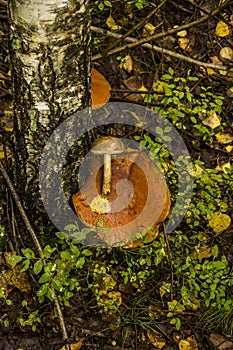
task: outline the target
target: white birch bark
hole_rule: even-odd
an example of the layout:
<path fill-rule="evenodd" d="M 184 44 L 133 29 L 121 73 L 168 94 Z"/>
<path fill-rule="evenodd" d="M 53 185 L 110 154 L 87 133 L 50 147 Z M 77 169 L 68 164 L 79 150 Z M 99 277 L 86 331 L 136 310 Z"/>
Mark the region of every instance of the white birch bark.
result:
<path fill-rule="evenodd" d="M 12 67 L 14 103 L 15 116 L 14 121 L 16 181 L 16 186 L 27 208 L 38 210 L 38 206 L 42 208 L 39 197 L 38 180 L 38 170 L 41 153 L 48 138 L 57 125 L 69 116 L 90 105 L 90 17 L 89 0 L 8 0 L 8 7 L 10 22 L 10 52 Z"/>

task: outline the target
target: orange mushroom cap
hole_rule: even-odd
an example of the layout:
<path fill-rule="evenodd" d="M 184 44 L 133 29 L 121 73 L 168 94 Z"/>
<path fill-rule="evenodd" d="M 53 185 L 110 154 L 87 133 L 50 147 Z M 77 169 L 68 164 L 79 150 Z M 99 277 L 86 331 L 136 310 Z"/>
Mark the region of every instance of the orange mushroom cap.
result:
<path fill-rule="evenodd" d="M 110 93 L 111 87 L 109 83 L 103 75 L 94 68 L 92 68 L 92 78 L 91 91 L 92 107 L 95 107 L 100 106 L 108 102 L 110 98 Z"/>
<path fill-rule="evenodd" d="M 150 242 L 157 237 L 158 233 L 159 224 L 165 220 L 170 208 L 170 193 L 163 175 L 156 165 L 142 152 L 136 151 L 132 153 L 125 152 L 123 157 L 120 155 L 112 159 L 112 191 L 103 198 L 101 196 L 101 191 L 103 176 L 103 166 L 98 156 L 91 160 L 91 174 L 96 174 L 96 176 L 90 175 L 83 187 L 80 191 L 73 195 L 72 199 L 76 212 L 81 220 L 87 225 L 91 227 L 96 227 L 99 237 L 109 245 L 113 246 L 122 245 L 126 248 L 133 248 L 143 244 L 143 240 L 139 238 L 137 234 L 146 233 L 146 242 Z M 98 227 L 98 222 L 103 222 L 105 228 L 110 228 L 109 232 Z M 98 199 L 100 199 L 100 210 L 95 210 L 94 202 L 98 204 Z M 152 227 L 154 231 L 148 230 L 149 222 L 153 223 Z M 107 208 L 106 212 L 101 210 Z M 101 203 L 102 199 L 104 203 Z"/>

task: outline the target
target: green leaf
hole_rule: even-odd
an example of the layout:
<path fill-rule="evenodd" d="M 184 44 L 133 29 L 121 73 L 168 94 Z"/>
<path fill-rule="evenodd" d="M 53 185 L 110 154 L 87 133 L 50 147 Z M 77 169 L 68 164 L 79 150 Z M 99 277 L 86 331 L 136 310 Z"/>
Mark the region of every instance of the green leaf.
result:
<path fill-rule="evenodd" d="M 155 130 L 158 135 L 163 135 L 164 132 L 162 128 L 160 127 L 156 127 Z"/>
<path fill-rule="evenodd" d="M 16 255 L 16 256 L 11 257 L 9 261 L 10 265 L 14 265 L 20 262 L 23 258 L 24 257 L 20 256 Z"/>
<path fill-rule="evenodd" d="M 85 258 L 84 257 L 80 257 L 77 262 L 76 264 L 76 268 L 82 268 L 85 263 Z"/>
<path fill-rule="evenodd" d="M 46 294 L 47 291 L 49 286 L 49 283 L 45 283 L 47 284 L 43 284 L 40 288 L 36 293 L 38 297 L 40 297 Z"/>
<path fill-rule="evenodd" d="M 61 282 L 62 281 L 56 280 L 58 279 L 54 279 L 52 280 L 52 284 L 54 288 L 54 289 L 60 292 L 62 292 L 63 288 L 63 286 Z"/>
<path fill-rule="evenodd" d="M 38 275 L 41 271 L 43 267 L 43 265 L 42 260 L 37 260 L 34 265 L 34 266 L 33 270 L 36 275 Z"/>
<path fill-rule="evenodd" d="M 24 256 L 28 259 L 30 259 L 35 258 L 35 254 L 34 253 L 30 248 L 24 248 L 26 249 L 22 249 L 22 252 Z"/>
<path fill-rule="evenodd" d="M 75 256 L 79 256 L 80 255 L 80 251 L 78 247 L 74 245 L 71 245 L 70 247 L 72 252 Z"/>
<path fill-rule="evenodd" d="M 174 72 L 174 71 L 171 66 L 170 68 L 169 66 L 168 70 L 169 74 L 173 76 Z"/>
<path fill-rule="evenodd" d="M 69 260 L 71 260 L 71 254 L 67 251 L 62 251 L 60 255 L 62 259 Z"/>
<path fill-rule="evenodd" d="M 82 255 L 87 256 L 91 256 L 92 254 L 92 253 L 89 249 L 85 249 L 82 251 Z"/>
<path fill-rule="evenodd" d="M 62 232 L 56 232 L 55 235 L 61 240 L 63 240 L 67 238 L 67 235 Z"/>
<path fill-rule="evenodd" d="M 161 77 L 165 80 L 171 80 L 172 78 L 172 76 L 168 74 L 165 74 Z"/>
<path fill-rule="evenodd" d="M 212 253 L 214 258 L 216 258 L 218 255 L 218 247 L 216 244 L 212 249 Z"/>
<path fill-rule="evenodd" d="M 77 230 L 78 228 L 76 224 L 70 224 L 66 226 L 65 229 L 65 230 L 69 231 L 72 230 Z"/>
<path fill-rule="evenodd" d="M 21 272 L 25 272 L 27 269 L 28 271 L 28 269 L 30 265 L 30 260 L 28 259 L 24 261 L 23 264 L 23 268 L 19 271 Z"/>
<path fill-rule="evenodd" d="M 112 7 L 112 5 L 110 1 L 106 0 L 104 1 L 104 5 L 108 7 Z"/>
<path fill-rule="evenodd" d="M 172 138 L 170 136 L 166 135 L 162 137 L 163 140 L 167 142 L 171 142 L 172 140 Z"/>
<path fill-rule="evenodd" d="M 52 274 L 48 272 L 47 272 L 43 274 L 40 278 L 38 282 L 40 283 L 44 283 L 50 281 L 50 280 L 52 276 Z"/>
<path fill-rule="evenodd" d="M 55 246 L 53 249 L 50 245 L 47 245 L 43 250 L 44 255 L 46 259 L 50 258 L 51 254 L 55 251 L 56 251 L 56 250 Z"/>
<path fill-rule="evenodd" d="M 48 288 L 46 295 L 49 300 L 53 301 L 55 298 L 55 292 L 52 288 Z"/>

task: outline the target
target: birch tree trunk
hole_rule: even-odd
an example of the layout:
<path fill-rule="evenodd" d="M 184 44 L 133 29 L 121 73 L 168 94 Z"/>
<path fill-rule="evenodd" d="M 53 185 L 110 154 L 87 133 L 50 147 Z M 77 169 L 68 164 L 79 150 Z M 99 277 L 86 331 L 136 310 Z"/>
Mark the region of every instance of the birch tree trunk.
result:
<path fill-rule="evenodd" d="M 43 148 L 54 129 L 66 118 L 80 110 L 90 105 L 90 17 L 89 0 L 8 0 L 8 6 L 10 21 L 10 53 L 12 65 L 14 104 L 14 109 L 15 179 L 17 190 L 26 208 L 30 213 L 31 220 L 40 224 L 39 230 L 43 232 L 48 220 L 44 214 L 38 187 L 38 172 L 40 159 Z"/>

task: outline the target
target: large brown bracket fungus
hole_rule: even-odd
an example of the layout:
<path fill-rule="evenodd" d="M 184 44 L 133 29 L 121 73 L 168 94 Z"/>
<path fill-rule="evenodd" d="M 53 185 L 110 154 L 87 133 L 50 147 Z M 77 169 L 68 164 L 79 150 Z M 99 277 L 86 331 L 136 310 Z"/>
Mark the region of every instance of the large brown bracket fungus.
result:
<path fill-rule="evenodd" d="M 91 227 L 95 227 L 100 238 L 110 246 L 123 246 L 126 248 L 131 248 L 139 246 L 145 242 L 149 242 L 156 238 L 158 234 L 159 224 L 165 220 L 170 208 L 170 193 L 163 175 L 159 169 L 151 159 L 142 151 L 125 149 L 124 145 L 120 139 L 112 137 L 104 137 L 95 141 L 91 150 L 95 156 L 90 162 L 90 173 L 83 187 L 72 198 L 76 212 L 82 222 Z"/>

